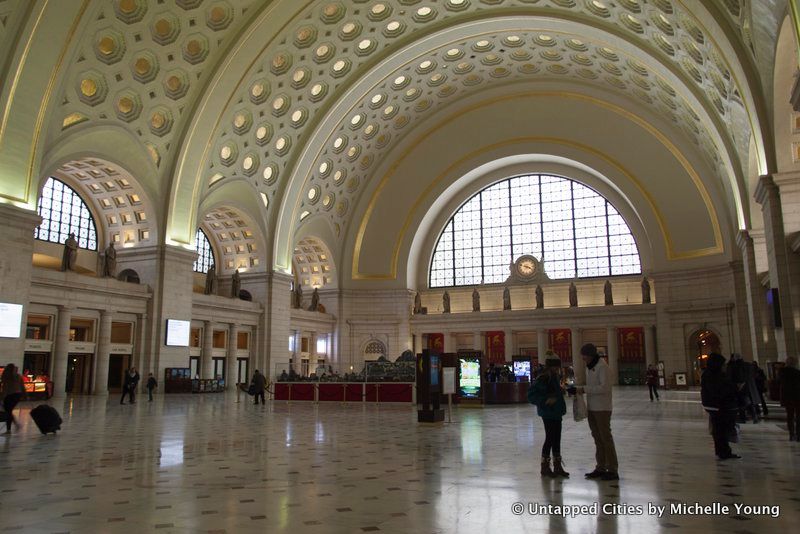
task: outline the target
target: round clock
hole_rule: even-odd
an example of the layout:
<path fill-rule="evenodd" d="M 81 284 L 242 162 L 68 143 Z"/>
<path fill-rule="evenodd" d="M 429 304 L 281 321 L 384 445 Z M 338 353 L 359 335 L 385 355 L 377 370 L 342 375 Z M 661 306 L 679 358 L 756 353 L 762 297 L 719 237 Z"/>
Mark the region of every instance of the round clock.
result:
<path fill-rule="evenodd" d="M 527 256 L 522 256 L 516 260 L 515 265 L 516 273 L 522 278 L 527 279 L 531 278 L 536 274 L 538 265 L 536 260 L 533 256 L 525 255 Z"/>

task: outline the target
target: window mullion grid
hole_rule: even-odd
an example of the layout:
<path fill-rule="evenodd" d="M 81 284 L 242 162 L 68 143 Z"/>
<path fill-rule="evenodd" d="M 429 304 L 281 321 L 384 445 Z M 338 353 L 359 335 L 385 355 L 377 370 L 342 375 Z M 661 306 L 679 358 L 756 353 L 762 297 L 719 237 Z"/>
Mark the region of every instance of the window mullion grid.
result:
<path fill-rule="evenodd" d="M 570 193 L 571 215 L 572 222 L 573 244 L 573 278 L 577 278 L 578 273 L 577 264 L 577 244 L 576 225 L 576 221 L 574 199 L 574 190 L 575 182 L 570 181 Z"/>
<path fill-rule="evenodd" d="M 511 179 L 506 180 L 508 195 L 508 224 L 509 228 L 510 258 L 510 263 L 514 261 L 514 244 L 513 221 L 512 222 L 513 214 L 512 202 L 511 187 Z"/>
<path fill-rule="evenodd" d="M 454 265 L 455 261 L 456 254 L 455 247 L 455 215 L 451 219 L 452 229 L 451 233 L 452 253 L 452 282 L 451 287 L 456 287 L 456 269 Z"/>
<path fill-rule="evenodd" d="M 479 232 L 480 240 L 481 262 L 481 282 L 485 281 L 484 264 L 484 254 L 483 231 L 484 231 L 483 224 L 483 208 L 482 201 L 483 193 L 481 192 L 478 197 L 479 203 Z"/>
<path fill-rule="evenodd" d="M 538 261 L 544 261 L 545 250 L 544 233 L 543 205 L 543 200 L 541 186 L 541 175 L 537 175 L 537 181 L 536 190 L 538 198 L 539 216 L 540 236 L 541 256 Z"/>
<path fill-rule="evenodd" d="M 611 256 L 610 233 L 609 218 L 608 209 L 609 203 L 607 200 L 605 203 L 605 212 L 606 232 L 607 246 L 607 250 L 608 258 L 607 256 L 608 270 L 609 276 L 613 275 L 611 263 Z"/>

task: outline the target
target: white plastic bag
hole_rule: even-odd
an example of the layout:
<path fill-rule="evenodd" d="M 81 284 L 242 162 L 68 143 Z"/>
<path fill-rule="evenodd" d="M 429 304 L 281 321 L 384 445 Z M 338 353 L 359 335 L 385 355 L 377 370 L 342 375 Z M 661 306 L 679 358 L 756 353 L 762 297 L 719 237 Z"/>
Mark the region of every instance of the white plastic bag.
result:
<path fill-rule="evenodd" d="M 573 417 L 576 422 L 582 421 L 587 418 L 587 407 L 584 398 L 582 394 L 576 394 L 573 400 Z"/>

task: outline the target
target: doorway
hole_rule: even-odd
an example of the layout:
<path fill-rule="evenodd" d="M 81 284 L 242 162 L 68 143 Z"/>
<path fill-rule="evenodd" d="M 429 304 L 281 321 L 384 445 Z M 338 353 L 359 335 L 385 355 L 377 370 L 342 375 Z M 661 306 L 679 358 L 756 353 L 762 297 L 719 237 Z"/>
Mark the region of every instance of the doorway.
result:
<path fill-rule="evenodd" d="M 129 355 L 111 354 L 109 358 L 108 381 L 108 391 L 118 393 L 122 391 L 122 386 L 124 382 L 124 374 L 127 368 L 128 369 L 131 356 Z"/>
<path fill-rule="evenodd" d="M 23 370 L 22 368 L 23 374 L 37 376 L 48 375 L 50 353 L 38 352 L 24 352 Z"/>
<path fill-rule="evenodd" d="M 194 379 L 199 377 L 200 357 L 196 357 L 192 356 L 194 357 L 190 357 L 190 378 Z"/>
<path fill-rule="evenodd" d="M 225 364 L 226 358 L 212 358 L 213 368 L 213 373 L 212 378 L 217 379 L 225 379 Z"/>
<path fill-rule="evenodd" d="M 247 384 L 249 380 L 249 371 L 248 366 L 249 360 L 246 358 L 240 358 L 237 360 L 238 368 L 238 378 L 237 383 L 243 383 Z"/>
<path fill-rule="evenodd" d="M 65 392 L 76 395 L 89 393 L 91 381 L 91 370 L 92 354 L 69 354 L 68 357 Z"/>
<path fill-rule="evenodd" d="M 708 357 L 711 352 L 720 353 L 721 349 L 721 344 L 719 338 L 716 333 L 708 329 L 700 329 L 691 334 L 688 341 L 688 349 L 689 367 L 691 370 L 689 377 L 690 385 L 699 385 L 702 373 L 705 370 Z"/>

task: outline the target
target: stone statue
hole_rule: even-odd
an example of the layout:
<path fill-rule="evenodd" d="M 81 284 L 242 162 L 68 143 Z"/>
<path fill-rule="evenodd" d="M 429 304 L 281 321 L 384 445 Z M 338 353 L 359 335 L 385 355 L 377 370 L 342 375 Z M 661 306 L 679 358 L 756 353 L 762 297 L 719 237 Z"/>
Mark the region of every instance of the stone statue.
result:
<path fill-rule="evenodd" d="M 479 312 L 480 310 L 480 295 L 477 289 L 478 288 L 474 288 L 472 295 L 472 304 L 473 312 Z"/>
<path fill-rule="evenodd" d="M 543 290 L 541 286 L 542 285 L 537 285 L 535 292 L 536 308 L 537 309 L 543 309 L 544 305 L 543 296 Z"/>
<path fill-rule="evenodd" d="M 416 292 L 414 299 L 413 315 L 414 314 L 421 314 L 422 311 L 421 298 L 420 292 Z"/>
<path fill-rule="evenodd" d="M 569 307 L 578 307 L 577 289 L 574 283 L 575 282 L 571 282 L 569 288 Z"/>
<path fill-rule="evenodd" d="M 204 293 L 208 295 L 211 294 L 216 295 L 217 291 L 217 281 L 216 268 L 214 264 L 211 264 L 206 274 L 206 281 L 205 286 Z"/>
<path fill-rule="evenodd" d="M 651 290 L 649 282 L 646 276 L 643 276 L 641 285 L 642 293 L 642 303 L 647 304 L 651 303 Z"/>
<path fill-rule="evenodd" d="M 612 285 L 609 280 L 606 280 L 604 287 L 604 305 L 609 306 L 613 305 Z"/>
<path fill-rule="evenodd" d="M 510 291 L 508 287 L 504 287 L 503 296 L 503 310 L 512 310 L 511 303 Z"/>
<path fill-rule="evenodd" d="M 444 294 L 443 295 L 443 313 L 449 313 L 451 312 L 450 307 L 450 298 L 449 293 L 445 290 Z"/>
<path fill-rule="evenodd" d="M 297 309 L 302 308 L 302 302 L 303 296 L 302 285 L 296 282 L 293 294 L 293 307 Z"/>
<path fill-rule="evenodd" d="M 61 271 L 74 271 L 76 266 L 78 249 L 78 243 L 75 237 L 74 233 L 70 233 L 64 244 L 62 259 Z"/>
<path fill-rule="evenodd" d="M 314 288 L 311 299 L 311 303 L 308 309 L 308 311 L 318 311 L 319 305 L 319 298 L 318 289 Z"/>
<path fill-rule="evenodd" d="M 103 272 L 103 277 L 112 277 L 112 278 L 116 276 L 116 259 L 117 253 L 114 247 L 114 242 L 112 241 L 109 245 L 104 251 Z"/>
<path fill-rule="evenodd" d="M 237 268 L 232 276 L 231 287 L 231 297 L 237 299 L 235 298 L 239 298 L 239 294 L 241 289 L 241 283 L 240 274 Z"/>

